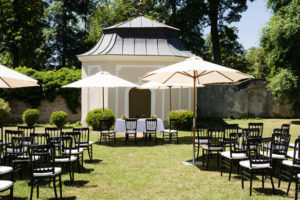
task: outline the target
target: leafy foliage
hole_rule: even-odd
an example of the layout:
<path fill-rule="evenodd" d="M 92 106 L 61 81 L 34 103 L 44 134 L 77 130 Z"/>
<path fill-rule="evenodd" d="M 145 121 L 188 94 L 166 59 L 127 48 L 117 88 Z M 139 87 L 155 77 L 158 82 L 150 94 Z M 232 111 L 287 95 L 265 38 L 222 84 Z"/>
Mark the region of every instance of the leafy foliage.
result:
<path fill-rule="evenodd" d="M 80 94 L 80 89 L 61 88 L 62 86 L 75 81 L 79 80 L 81 77 L 81 70 L 74 70 L 66 68 L 62 68 L 56 71 L 39 71 L 29 68 L 24 67 L 20 67 L 15 69 L 15 70 L 31 77 L 37 80 L 40 87 L 26 88 L 18 88 L 13 90 L 5 89 L 1 91 L 0 95 L 7 100 L 14 99 L 18 99 L 23 101 L 35 107 L 39 106 L 41 101 L 44 99 L 51 101 L 55 100 L 56 96 L 60 95 L 64 97 L 68 106 L 71 111 L 75 113 L 77 108 L 80 106 L 79 98 Z"/>
<path fill-rule="evenodd" d="M 284 97 L 288 99 L 294 97 L 294 92 L 297 88 L 297 84 L 298 78 L 289 70 L 285 69 L 281 69 L 275 76 L 270 79 L 269 88 L 272 94 L 277 100 L 281 100 Z"/>
<path fill-rule="evenodd" d="M 56 111 L 52 113 L 50 119 L 50 123 L 51 123 L 55 124 L 58 128 L 62 128 L 66 123 L 68 118 L 68 114 L 66 112 L 62 111 Z"/>
<path fill-rule="evenodd" d="M 9 120 L 11 116 L 10 110 L 11 112 L 11 110 L 9 106 L 8 101 L 7 103 L 4 99 L 0 98 L 0 126 L 2 126 L 6 124 Z"/>
<path fill-rule="evenodd" d="M 39 110 L 35 109 L 28 109 L 26 110 L 25 110 L 22 116 L 23 121 L 29 126 L 33 126 L 38 120 L 40 116 L 40 114 Z"/>
<path fill-rule="evenodd" d="M 267 78 L 270 73 L 270 70 L 266 63 L 264 49 L 260 47 L 253 47 L 251 48 L 250 48 L 247 54 L 247 56 L 246 58 L 249 66 L 248 67 L 249 72 L 257 78 Z"/>
<path fill-rule="evenodd" d="M 192 129 L 193 121 L 193 112 L 189 110 L 172 110 L 168 115 L 169 120 L 171 118 L 177 120 L 175 125 L 178 130 L 185 130 L 190 131 Z"/>
<path fill-rule="evenodd" d="M 86 117 L 86 121 L 88 124 L 88 125 L 92 126 L 94 130 L 99 130 L 100 128 L 100 119 L 103 119 L 103 112 L 102 108 L 98 108 L 100 109 L 95 109 L 89 112 L 88 113 Z M 105 108 L 104 111 L 104 119 L 106 119 L 110 122 L 108 122 L 109 129 L 110 128 L 114 125 L 115 121 L 115 116 L 113 112 L 109 109 Z"/>

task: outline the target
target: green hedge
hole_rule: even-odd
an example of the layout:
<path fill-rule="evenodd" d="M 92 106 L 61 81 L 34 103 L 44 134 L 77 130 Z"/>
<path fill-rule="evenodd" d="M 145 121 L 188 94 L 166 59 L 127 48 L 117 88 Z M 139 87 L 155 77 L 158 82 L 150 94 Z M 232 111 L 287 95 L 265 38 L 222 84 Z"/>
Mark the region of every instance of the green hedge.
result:
<path fill-rule="evenodd" d="M 29 126 L 33 126 L 38 120 L 40 116 L 40 114 L 39 110 L 35 109 L 28 109 L 26 110 L 25 110 L 22 116 L 23 121 Z"/>
<path fill-rule="evenodd" d="M 168 114 L 168 118 L 176 119 L 177 121 L 175 125 L 178 130 L 184 130 L 188 131 L 192 130 L 193 120 L 193 112 L 189 110 L 173 110 Z"/>
<path fill-rule="evenodd" d="M 0 126 L 2 126 L 6 124 L 9 120 L 11 116 L 10 110 L 11 111 L 9 104 L 4 99 L 0 98 Z"/>
<path fill-rule="evenodd" d="M 99 130 L 100 128 L 99 124 L 100 126 L 99 120 L 103 118 L 102 112 L 102 108 L 98 108 L 100 109 L 95 109 L 89 112 L 88 113 L 86 117 L 86 121 L 88 124 L 88 125 L 92 126 L 94 130 Z M 113 112 L 109 109 L 105 108 L 104 111 L 104 119 L 108 119 L 109 123 L 109 128 L 110 128 L 114 125 L 115 121 L 115 116 Z"/>
<path fill-rule="evenodd" d="M 51 102 L 55 100 L 56 96 L 60 95 L 67 100 L 66 101 L 68 108 L 74 113 L 76 113 L 76 109 L 80 106 L 79 98 L 80 94 L 80 89 L 66 88 L 61 88 L 62 86 L 75 81 L 81 79 L 81 69 L 76 69 L 62 68 L 56 71 L 38 71 L 34 69 L 30 68 L 23 67 L 19 67 L 14 69 L 15 70 L 37 80 L 40 87 L 19 88 L 13 89 L 0 89 L 0 97 L 2 97 L 8 101 L 12 99 L 18 99 L 26 103 L 30 104 L 34 108 L 40 105 L 40 102 L 45 99 Z"/>

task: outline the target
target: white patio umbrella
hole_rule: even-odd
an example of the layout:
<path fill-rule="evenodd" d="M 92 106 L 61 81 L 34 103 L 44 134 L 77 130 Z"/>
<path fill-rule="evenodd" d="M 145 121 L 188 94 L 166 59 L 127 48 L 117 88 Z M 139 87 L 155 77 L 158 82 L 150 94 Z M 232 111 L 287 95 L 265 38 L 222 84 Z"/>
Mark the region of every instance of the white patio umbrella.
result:
<path fill-rule="evenodd" d="M 139 86 L 135 84 L 123 79 L 113 75 L 108 72 L 104 71 L 100 71 L 100 72 L 88 77 L 72 83 L 67 85 L 63 86 L 63 88 L 102 88 L 103 112 L 103 117 L 104 115 L 104 88 L 108 88 L 125 87 L 137 87 Z"/>
<path fill-rule="evenodd" d="M 196 122 L 195 118 L 196 96 L 196 89 L 197 85 L 203 84 L 224 83 L 230 83 L 238 81 L 244 79 L 253 78 L 253 76 L 248 75 L 237 70 L 229 68 L 209 62 L 203 60 L 202 58 L 195 56 L 178 63 L 170 65 L 148 73 L 144 76 L 143 80 L 156 82 L 164 84 L 176 84 L 180 83 L 185 84 L 193 84 L 194 92 L 193 115 L 193 164 L 195 159 L 194 151 L 195 143 L 195 130 Z"/>
<path fill-rule="evenodd" d="M 0 65 L 0 88 L 13 88 L 28 87 L 39 86 L 37 82 L 39 82 L 38 81 L 27 76 L 21 73 L 17 72 L 2 65 Z"/>
<path fill-rule="evenodd" d="M 189 88 L 194 86 L 191 84 L 185 84 L 175 83 L 167 85 L 161 83 L 155 82 L 150 82 L 152 81 L 148 82 L 147 82 L 138 87 L 138 89 L 169 89 L 169 110 L 171 113 L 172 109 L 172 97 L 171 99 L 172 93 L 172 88 Z M 197 87 L 204 87 L 204 85 L 197 85 Z"/>

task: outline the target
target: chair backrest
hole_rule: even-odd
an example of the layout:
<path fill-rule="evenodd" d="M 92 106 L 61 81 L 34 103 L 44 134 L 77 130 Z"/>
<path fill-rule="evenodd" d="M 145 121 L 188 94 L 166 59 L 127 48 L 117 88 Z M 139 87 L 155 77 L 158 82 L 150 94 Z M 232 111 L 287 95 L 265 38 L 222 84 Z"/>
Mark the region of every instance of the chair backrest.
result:
<path fill-rule="evenodd" d="M 54 151 L 54 157 L 57 158 L 70 158 L 71 156 L 71 154 L 66 154 L 62 152 L 71 152 L 71 151 L 73 147 L 73 141 L 72 137 L 66 136 L 62 137 L 54 137 L 49 139 L 49 144 L 53 147 Z M 61 144 L 62 145 L 57 145 L 57 144 Z"/>
<path fill-rule="evenodd" d="M 5 130 L 5 145 L 8 146 L 12 143 L 12 138 L 15 137 L 20 137 L 24 136 L 24 132 L 23 131 L 13 130 Z"/>
<path fill-rule="evenodd" d="M 239 135 L 237 134 L 232 134 L 230 135 L 230 139 L 231 141 L 235 141 L 236 142 L 231 142 L 229 143 L 230 147 L 229 145 L 230 151 L 230 157 L 232 157 L 232 154 L 235 153 L 242 153 L 246 154 L 247 152 L 246 153 L 246 148 L 240 148 L 242 144 L 241 145 L 241 141 L 239 139 Z"/>
<path fill-rule="evenodd" d="M 45 133 L 36 133 L 32 135 L 33 139 L 33 144 L 38 145 L 47 145 L 49 142 L 49 134 Z"/>
<path fill-rule="evenodd" d="M 54 151 L 53 146 L 49 145 L 32 145 L 31 147 L 30 156 L 30 160 L 32 173 L 45 173 L 54 174 L 55 170 L 54 155 Z M 37 157 L 38 157 L 38 159 L 34 159 Z"/>
<path fill-rule="evenodd" d="M 22 136 L 20 137 L 13 137 L 12 140 L 12 147 L 14 156 L 27 155 L 28 155 L 27 147 L 29 146 L 25 144 L 32 144 L 32 137 Z"/>
<path fill-rule="evenodd" d="M 223 143 L 224 133 L 225 135 L 224 129 L 208 129 L 208 146 L 211 147 L 223 147 Z"/>
<path fill-rule="evenodd" d="M 281 127 L 283 135 L 284 134 L 290 134 L 290 124 L 282 124 Z"/>
<path fill-rule="evenodd" d="M 176 124 L 178 120 L 176 119 L 170 118 L 169 121 L 169 129 L 172 130 L 177 130 Z"/>
<path fill-rule="evenodd" d="M 252 167 L 252 165 L 267 164 L 271 163 L 272 153 L 272 152 L 269 148 L 265 149 L 264 154 L 260 153 L 263 152 L 262 138 L 254 136 L 255 137 L 249 136 L 247 139 L 247 154 L 248 158 L 250 161 L 250 167 Z"/>
<path fill-rule="evenodd" d="M 256 138 L 260 140 L 261 140 L 260 129 L 258 128 L 246 128 L 242 129 L 242 147 L 243 149 L 247 149 L 247 142 L 248 138 Z"/>
<path fill-rule="evenodd" d="M 62 132 L 62 136 L 64 137 L 68 137 L 72 138 L 72 149 L 79 149 L 79 145 L 77 145 L 81 142 L 80 138 L 81 140 L 81 135 L 80 137 L 81 133 L 79 132 L 73 131 L 71 132 Z"/>
<path fill-rule="evenodd" d="M 24 136 L 28 137 L 32 136 L 35 132 L 35 127 L 29 126 L 18 126 L 18 130 L 21 131 L 25 132 L 24 133 Z"/>
<path fill-rule="evenodd" d="M 128 118 L 130 119 L 125 119 L 125 123 L 126 131 L 136 131 L 137 127 L 137 119 L 133 118 Z"/>
<path fill-rule="evenodd" d="M 204 128 L 199 128 L 197 129 L 196 130 L 196 139 L 200 139 L 198 140 L 204 139 L 202 140 L 207 139 L 207 141 L 209 137 L 208 134 L 208 130 Z"/>
<path fill-rule="evenodd" d="M 1 138 L 1 142 L 3 142 L 4 138 L 3 126 L 1 124 L 0 126 L 0 130 Z"/>
<path fill-rule="evenodd" d="M 80 132 L 80 138 L 81 136 L 80 140 L 80 143 L 89 143 L 90 131 L 88 127 L 83 127 L 85 128 L 73 128 L 73 132 Z"/>
<path fill-rule="evenodd" d="M 61 128 L 53 127 L 46 127 L 45 129 L 45 133 L 49 135 L 49 137 L 60 137 L 62 132 L 62 129 Z"/>
<path fill-rule="evenodd" d="M 235 137 L 230 137 L 233 135 L 237 135 L 239 130 L 239 125 L 237 124 L 228 124 L 223 126 L 225 132 L 224 135 L 224 139 L 227 140 L 229 139 L 230 140 L 234 138 L 237 138 Z"/>
<path fill-rule="evenodd" d="M 100 133 L 101 131 L 105 131 L 109 130 L 109 120 L 107 119 L 100 119 L 99 122 L 99 129 Z"/>
<path fill-rule="evenodd" d="M 286 134 L 277 133 L 273 133 L 272 136 L 271 150 L 273 154 L 275 154 L 286 155 L 287 153 L 290 140 L 290 136 Z"/>
<path fill-rule="evenodd" d="M 300 137 L 298 137 L 295 141 L 294 153 L 293 158 L 293 164 L 300 165 Z"/>
<path fill-rule="evenodd" d="M 153 118 L 150 119 L 146 119 L 145 122 L 146 131 L 156 131 L 157 129 L 157 119 L 151 119 Z"/>
<path fill-rule="evenodd" d="M 274 129 L 273 130 L 273 134 L 282 134 L 283 133 L 283 129 L 281 128 L 276 128 Z"/>
<path fill-rule="evenodd" d="M 250 129 L 254 128 L 258 128 L 259 129 L 259 133 L 262 138 L 263 134 L 263 123 L 248 123 L 248 128 Z"/>

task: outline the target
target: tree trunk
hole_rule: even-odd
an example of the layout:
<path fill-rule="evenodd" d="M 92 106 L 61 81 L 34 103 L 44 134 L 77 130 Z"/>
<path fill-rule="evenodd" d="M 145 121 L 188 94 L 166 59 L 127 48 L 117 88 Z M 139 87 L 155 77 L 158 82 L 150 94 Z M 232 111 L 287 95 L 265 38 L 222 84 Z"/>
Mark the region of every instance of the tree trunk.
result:
<path fill-rule="evenodd" d="M 59 67 L 65 67 L 66 63 L 66 43 L 67 43 L 66 39 L 67 29 L 66 8 L 65 2 L 64 0 L 63 9 L 63 33 L 62 38 L 63 36 L 62 44 L 63 48 L 62 49 L 62 55 L 61 66 Z"/>
<path fill-rule="evenodd" d="M 176 5 L 176 0 L 171 0 L 172 15 L 173 20 L 172 18 L 172 20 L 174 25 L 176 25 L 176 20 L 177 22 L 176 17 L 177 17 L 176 14 L 177 16 L 176 10 L 177 12 Z"/>
<path fill-rule="evenodd" d="M 211 25 L 211 37 L 213 50 L 214 58 L 214 62 L 218 64 L 221 64 L 221 56 L 219 39 L 218 28 L 218 16 L 219 0 L 209 0 L 208 5 L 209 3 L 209 17 Z"/>

